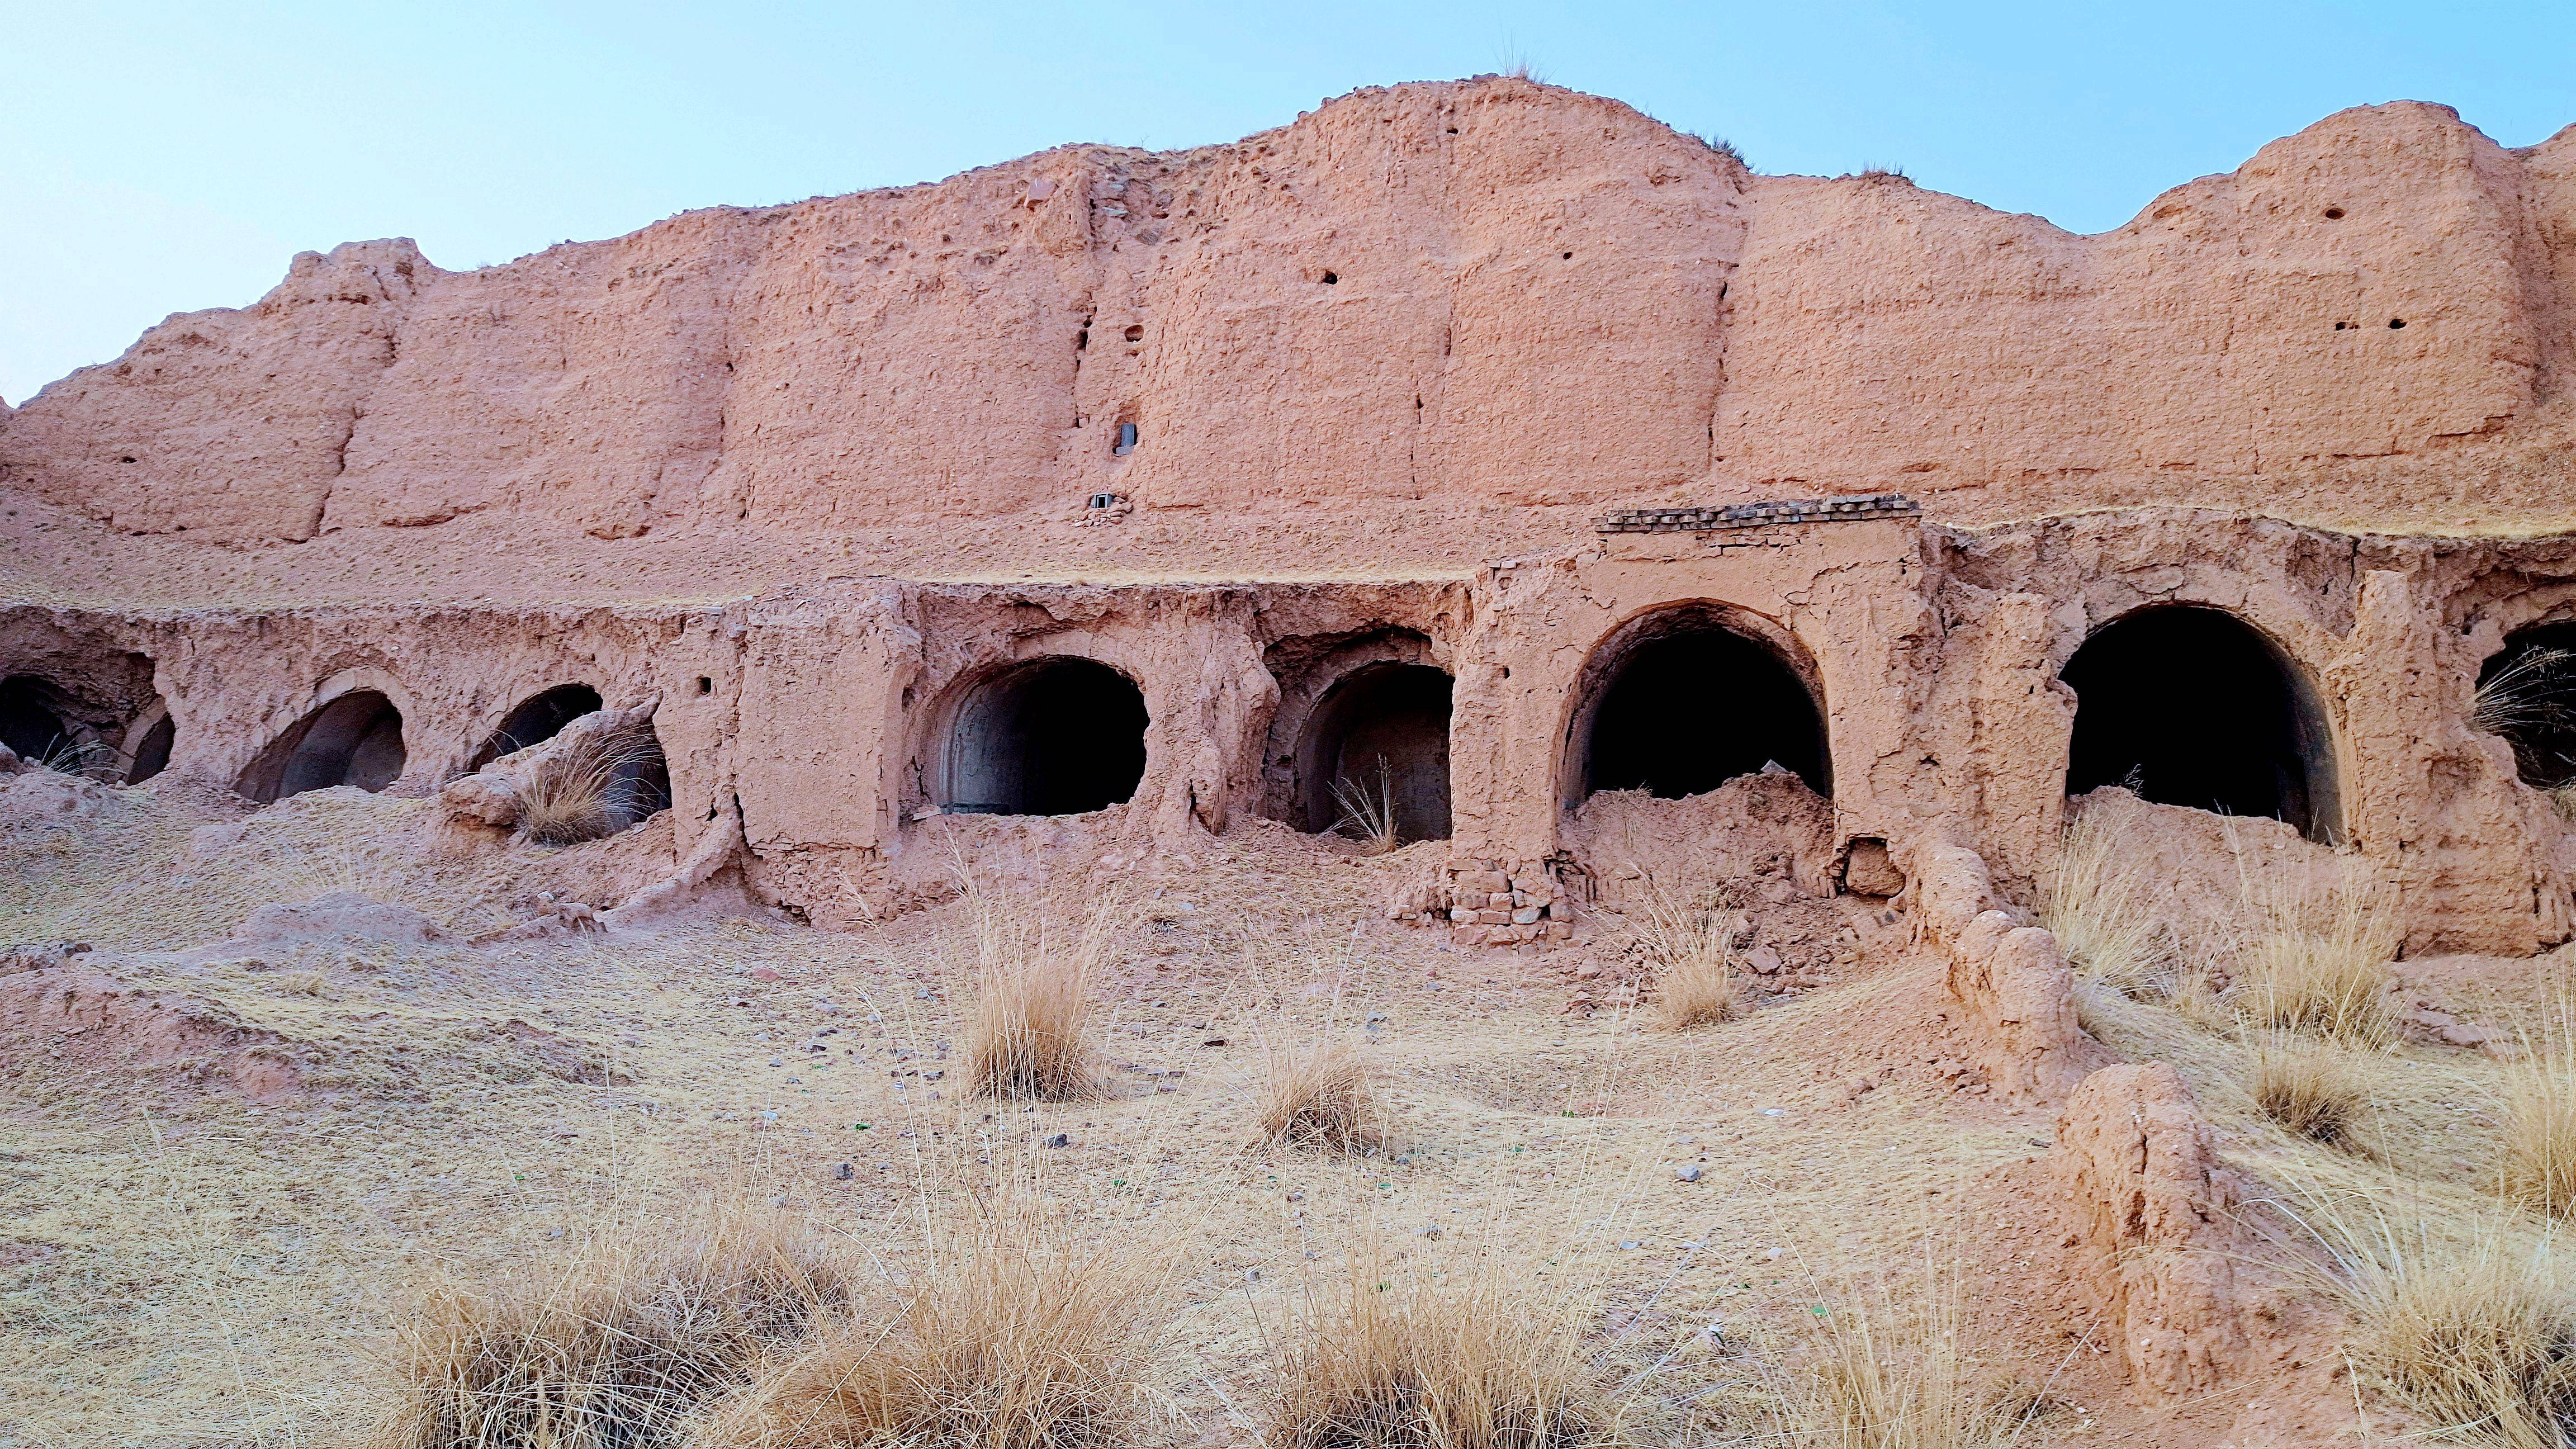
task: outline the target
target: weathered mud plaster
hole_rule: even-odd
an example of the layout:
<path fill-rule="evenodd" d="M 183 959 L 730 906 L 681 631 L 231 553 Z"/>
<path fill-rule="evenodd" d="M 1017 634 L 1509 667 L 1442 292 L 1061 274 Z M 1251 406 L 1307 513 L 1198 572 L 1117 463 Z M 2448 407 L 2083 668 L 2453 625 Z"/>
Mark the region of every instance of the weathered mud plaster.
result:
<path fill-rule="evenodd" d="M 447 272 L 398 239 L 307 255 L 254 307 L 174 315 L 113 364 L 81 370 L 0 419 L 0 482 L 124 530 L 250 541 L 438 528 L 466 518 L 540 519 L 603 539 L 747 523 L 836 530 L 918 518 L 1001 517 L 1107 490 L 1154 514 L 1280 502 L 1380 505 L 1709 502 L 1902 488 L 1954 523 L 2160 502 L 2346 517 L 2564 514 L 2576 138 L 2508 151 L 2441 106 L 2407 102 L 2346 110 L 2264 148 L 2235 171 L 2178 184 L 2118 230 L 2085 237 L 1886 177 L 1769 177 L 1616 101 L 1492 77 L 1358 91 L 1242 142 L 1168 153 L 1071 145 L 929 184 L 757 209 L 715 208 L 477 271 Z"/>
<path fill-rule="evenodd" d="M 1607 681 L 1586 672 L 1622 628 L 1663 611 L 1697 606 L 1725 627 L 1768 645 L 1810 685 L 1827 722 L 1834 799 L 1845 836 L 1904 829 L 1918 785 L 1902 744 L 1916 695 L 1925 684 L 1909 658 L 1920 645 L 1937 648 L 1918 526 L 1901 521 L 1709 535 L 1612 535 L 1591 551 L 1494 567 L 1477 580 L 1484 605 L 1460 650 L 1452 750 L 1459 855 L 1539 859 L 1556 848 L 1567 815 L 1579 803 L 1582 712 Z"/>
<path fill-rule="evenodd" d="M 2275 1336 L 2255 1320 L 2269 1308 L 2240 1278 L 2239 1266 L 2255 1260 L 2255 1244 L 2240 1222 L 2241 1200 L 2234 1175 L 2219 1163 L 2213 1132 L 2179 1073 L 2163 1062 L 2105 1067 L 2082 1080 L 2059 1122 L 2049 1165 L 2062 1191 L 2063 1242 L 2075 1260 L 2076 1277 L 2127 1364 L 2132 1391 L 2151 1403 L 2171 1403 L 2242 1378 L 2258 1358 L 2250 1342 Z"/>
<path fill-rule="evenodd" d="M 2474 541 L 2349 535 L 2193 510 L 2067 517 L 1938 536 L 1937 607 L 1944 621 L 1944 669 L 1920 729 L 1943 760 L 1942 813 L 1967 819 L 2007 895 L 2024 896 L 2046 871 L 2063 818 L 2062 774 L 2075 703 L 2056 675 L 2087 637 L 2109 622 L 2148 607 L 2183 604 L 2214 607 L 2258 629 L 2321 697 L 2331 741 L 2330 837 L 2385 867 L 2403 894 L 2410 951 L 2459 948 L 2522 955 L 2568 937 L 2567 827 L 2540 793 L 2519 781 L 2505 743 L 2469 725 L 2478 665 L 2514 626 L 2576 615 L 2563 584 L 2575 552 L 2564 539 Z M 1975 659 L 1969 670 L 1947 667 L 1963 654 Z"/>
<path fill-rule="evenodd" d="M 1607 838 L 1578 827 L 1584 719 L 1626 631 L 1678 613 L 1752 639 L 1795 674 L 1824 720 L 1832 822 L 1821 843 L 1789 849 L 1791 875 L 1811 893 L 1837 890 L 1856 844 L 1878 894 L 1902 883 L 1880 877 L 1937 837 L 1983 858 L 1997 902 L 2030 904 L 2054 857 L 2078 702 L 2057 674 L 2094 631 L 2145 608 L 2185 604 L 2220 610 L 2259 631 L 2317 700 L 2326 734 L 2319 851 L 2358 851 L 2400 887 L 2410 948 L 2528 952 L 2568 936 L 2576 842 L 2544 794 L 2517 780 L 2510 750 L 2468 724 L 2477 668 L 2513 628 L 2576 616 L 2576 546 L 2563 539 L 2470 541 L 2356 536 L 2202 512 L 2143 511 L 2042 520 L 1969 533 L 1909 518 L 1690 534 L 1627 534 L 1458 576 L 1300 581 L 956 584 L 874 578 L 826 581 L 724 604 L 555 611 L 437 607 L 135 613 L 22 607 L 0 614 L 0 664 L 93 704 L 101 731 L 160 707 L 176 725 L 172 775 L 229 787 L 274 739 L 339 690 L 376 688 L 402 711 L 407 764 L 394 790 L 424 794 L 459 774 L 509 710 L 545 689 L 580 682 L 617 707 L 659 697 L 653 724 L 670 764 L 677 853 L 738 810 L 750 885 L 764 898 L 825 923 L 869 918 L 945 888 L 955 849 L 1043 837 L 1095 854 L 1187 839 L 1278 808 L 1277 755 L 1333 681 L 1371 660 L 1402 657 L 1452 672 L 1450 858 L 1469 873 L 1598 875 Z M 999 671 L 1051 656 L 1092 660 L 1133 682 L 1146 707 L 1142 776 L 1128 802 L 1066 821 L 944 815 L 940 784 L 960 700 Z M 1701 820 L 1708 802 L 1638 799 L 1619 806 L 1631 834 Z"/>
<path fill-rule="evenodd" d="M 1920 935 L 1944 958 L 1946 991 L 1968 1013 L 1971 1040 L 1989 1079 L 2004 1093 L 2023 1100 L 2056 1101 L 2066 1096 L 2103 1055 L 2078 1024 L 2072 970 L 2052 933 L 2029 923 L 1994 895 L 1986 863 L 1974 852 L 1937 836 L 1925 839 L 1913 853 L 1910 886 Z"/>

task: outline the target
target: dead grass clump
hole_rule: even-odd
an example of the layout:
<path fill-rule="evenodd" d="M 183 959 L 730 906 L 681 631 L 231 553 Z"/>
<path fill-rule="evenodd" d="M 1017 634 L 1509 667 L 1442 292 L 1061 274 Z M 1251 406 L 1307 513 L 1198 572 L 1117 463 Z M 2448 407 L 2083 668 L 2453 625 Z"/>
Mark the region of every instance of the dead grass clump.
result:
<path fill-rule="evenodd" d="M 2576 1420 L 2576 1315 L 2547 1242 L 2519 1251 L 2493 1226 L 2468 1241 L 2439 1241 L 2424 1221 L 2395 1222 L 2375 1212 L 2366 1222 L 2326 1218 L 2321 1235 L 2335 1263 L 2336 1289 L 2353 1323 L 2353 1346 L 2364 1367 L 2444 1436 L 2519 1449 L 2564 1449 Z"/>
<path fill-rule="evenodd" d="M 2314 1030 L 2355 1045 L 2387 1047 L 2397 1038 L 2388 995 L 2393 979 L 2388 965 L 2400 943 L 2392 890 L 2362 861 L 2344 860 L 2333 883 L 2321 887 L 2305 876 L 2291 886 L 2249 880 L 2244 887 L 2251 934 L 2240 948 L 2233 1002 L 2242 1017 L 2260 1028 Z"/>
<path fill-rule="evenodd" d="M 691 1441 L 694 1449 L 816 1449 L 820 1446 L 955 1446 L 959 1449 L 1076 1449 L 1122 1442 L 1145 1397 L 1144 1378 L 1169 1307 L 1163 1285 L 1135 1250 L 1072 1250 L 1029 1205 L 985 1211 L 964 1232 L 931 1241 L 923 1268 L 904 1283 L 889 1286 L 861 1311 L 821 1333 L 717 1412 Z"/>
<path fill-rule="evenodd" d="M 103 742 L 63 736 L 59 738 L 33 763 L 59 774 L 100 783 L 117 783 L 115 767 L 116 751 Z"/>
<path fill-rule="evenodd" d="M 2250 1094 L 2263 1114 L 2293 1133 L 2329 1144 L 2347 1142 L 2371 1098 L 2368 1079 L 2339 1048 L 2319 1042 L 2277 1038 L 2255 1042 Z"/>
<path fill-rule="evenodd" d="M 1378 760 L 1374 779 L 1338 776 L 1332 781 L 1331 794 L 1339 813 L 1336 829 L 1360 842 L 1369 855 L 1392 853 L 1402 843 L 1397 826 L 1391 772 L 1383 755 Z"/>
<path fill-rule="evenodd" d="M 2526 779 L 2566 781 L 2575 762 L 2548 752 L 2545 743 L 2576 727 L 2576 654 L 2564 649 L 2538 648 L 2525 651 L 2477 685 L 2468 719 L 2472 728 L 2503 737 L 2514 750 L 2519 771 Z"/>
<path fill-rule="evenodd" d="M 2182 972 L 2174 984 L 2167 1004 L 2186 1020 L 2212 1033 L 2232 1032 L 2237 1026 L 2207 967 L 2196 967 Z"/>
<path fill-rule="evenodd" d="M 1745 981 L 1734 953 L 1734 943 L 1747 924 L 1741 914 L 1714 910 L 1675 894 L 1650 874 L 1643 879 L 1639 902 L 1630 915 L 1639 948 L 1655 972 L 1655 1013 L 1663 1026 L 1676 1032 L 1732 1020 L 1746 1013 Z"/>
<path fill-rule="evenodd" d="M 1802 1354 L 1781 1394 L 1787 1442 L 1841 1449 L 1998 1449 L 2017 1442 L 2029 1428 L 2041 1402 L 2011 1379 L 1974 1361 L 1966 1351 L 1958 1271 L 1942 1269 L 1928 1258 L 1920 1279 L 1871 1287 L 1849 1285 L 1802 1323 Z"/>
<path fill-rule="evenodd" d="M 400 1339 L 396 1362 L 398 1405 L 373 1438 L 374 1449 L 637 1449 L 676 1441 L 681 1423 L 697 1406 L 747 1381 L 756 1357 L 803 1334 L 817 1317 L 847 1299 L 848 1283 L 839 1264 L 811 1237 L 777 1224 L 719 1215 L 699 1236 L 570 1262 L 553 1274 L 491 1289 L 451 1286 L 432 1292 Z"/>
<path fill-rule="evenodd" d="M 2576 999 L 2562 994 L 2538 1033 L 2526 1032 L 2519 1056 L 2506 1067 L 2501 1175 L 2505 1196 L 2528 1209 L 2556 1217 L 2576 1216 Z"/>
<path fill-rule="evenodd" d="M 1323 1039 L 1309 1043 L 1285 1042 L 1272 1046 L 1266 1055 L 1266 1076 L 1257 1119 L 1265 1138 L 1273 1142 L 1357 1154 L 1378 1150 L 1386 1140 L 1383 1109 L 1375 1093 L 1370 1065 L 1348 1041 Z"/>
<path fill-rule="evenodd" d="M 966 1077 L 973 1090 L 992 1097 L 1013 1100 L 1067 1101 L 1089 1096 L 1098 1089 L 1099 1074 L 1090 1037 L 1091 984 L 1106 959 L 1113 927 L 1110 899 L 1097 902 L 1082 925 L 1070 934 L 1007 908 L 971 881 L 965 890 L 974 915 L 978 960 L 976 1001 L 967 1031 Z"/>
<path fill-rule="evenodd" d="M 519 838 L 540 846 L 567 846 L 600 839 L 622 830 L 655 807 L 643 778 L 659 747 L 648 725 L 576 738 L 537 755 L 516 782 Z"/>
<path fill-rule="evenodd" d="M 1489 1257 L 1435 1275 L 1418 1265 L 1395 1266 L 1374 1241 L 1353 1257 L 1348 1276 L 1313 1311 L 1282 1353 L 1269 1442 L 1284 1449 L 1567 1449 L 1605 1436 L 1613 1418 L 1586 1374 L 1578 1323 L 1564 1300 L 1532 1290 Z"/>
<path fill-rule="evenodd" d="M 2145 864 L 2131 842 L 2122 840 L 2105 813 L 2081 812 L 2064 833 L 2054 875 L 2041 896 L 2040 921 L 2057 939 L 2079 977 L 2109 986 L 2130 997 L 2140 996 L 2152 985 L 2169 954 L 2164 929 L 2151 907 Z"/>

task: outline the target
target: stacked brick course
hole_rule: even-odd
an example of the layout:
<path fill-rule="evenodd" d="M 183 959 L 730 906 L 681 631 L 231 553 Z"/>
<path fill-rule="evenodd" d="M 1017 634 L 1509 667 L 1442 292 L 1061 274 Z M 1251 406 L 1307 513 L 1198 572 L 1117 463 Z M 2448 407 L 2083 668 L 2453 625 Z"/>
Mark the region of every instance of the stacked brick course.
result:
<path fill-rule="evenodd" d="M 1566 940 L 1572 936 L 1572 900 L 1567 888 L 1546 862 L 1473 859 L 1448 862 L 1435 879 L 1402 889 L 1387 907 L 1388 919 L 1429 926 L 1447 925 L 1454 943 L 1461 946 L 1541 944 Z"/>
<path fill-rule="evenodd" d="M 1644 532 L 1701 532 L 1789 524 L 1913 516 L 1921 512 L 1918 503 L 1903 494 L 1887 493 L 1818 499 L 1780 500 L 1713 508 L 1666 508 L 1614 510 L 1602 516 L 1595 526 L 1599 533 Z"/>

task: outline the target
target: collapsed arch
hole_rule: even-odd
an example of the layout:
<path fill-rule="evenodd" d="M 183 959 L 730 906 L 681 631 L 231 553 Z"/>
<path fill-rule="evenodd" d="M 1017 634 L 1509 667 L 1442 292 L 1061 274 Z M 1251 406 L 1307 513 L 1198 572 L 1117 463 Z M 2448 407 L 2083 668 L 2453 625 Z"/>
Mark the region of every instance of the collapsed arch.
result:
<path fill-rule="evenodd" d="M 2138 610 L 2095 629 L 2069 660 L 2059 676 L 2078 696 L 2065 786 L 2070 796 L 2110 785 L 2129 785 L 2146 800 L 2228 814 L 2282 819 L 2313 840 L 2332 842 L 2341 828 L 2329 730 L 2320 699 L 2302 671 L 2269 637 L 2227 611 L 2198 605 L 2167 605 Z"/>
<path fill-rule="evenodd" d="M 934 798 L 944 809 L 964 813 L 1047 815 L 1083 813 L 1130 801 L 1143 776 L 1149 715 L 1140 688 L 1124 674 L 1094 660 L 1072 656 L 1050 656 L 1011 667 L 975 683 L 960 700 L 948 730 L 943 767 Z"/>
<path fill-rule="evenodd" d="M 586 684 L 575 683 L 553 687 L 528 698 L 512 709 L 469 759 L 465 768 L 469 774 L 501 757 L 554 737 L 572 721 L 602 708 L 605 701 L 598 690 Z"/>
<path fill-rule="evenodd" d="M 1832 795 L 1828 736 L 1821 696 L 1788 637 L 1768 622 L 1724 606 L 1687 603 L 1630 620 L 1595 649 L 1577 688 L 1579 707 L 1569 726 L 1568 806 L 1598 791 L 1637 789 L 1668 800 L 1700 794 L 1776 762 L 1820 795 Z"/>
<path fill-rule="evenodd" d="M 407 759 L 401 712 L 383 692 L 369 689 L 344 694 L 313 710 L 273 741 L 244 773 L 236 787 L 240 793 L 262 804 L 315 789 L 346 785 L 373 792 L 382 790 L 400 777 Z"/>
<path fill-rule="evenodd" d="M 1295 746 L 1294 809 L 1296 822 L 1309 832 L 1331 831 L 1341 824 L 1346 810 L 1336 787 L 1384 794 L 1400 842 L 1449 838 L 1451 828 L 1449 737 L 1453 682 L 1448 672 L 1429 665 L 1383 662 L 1356 668 L 1334 683 L 1315 705 Z"/>

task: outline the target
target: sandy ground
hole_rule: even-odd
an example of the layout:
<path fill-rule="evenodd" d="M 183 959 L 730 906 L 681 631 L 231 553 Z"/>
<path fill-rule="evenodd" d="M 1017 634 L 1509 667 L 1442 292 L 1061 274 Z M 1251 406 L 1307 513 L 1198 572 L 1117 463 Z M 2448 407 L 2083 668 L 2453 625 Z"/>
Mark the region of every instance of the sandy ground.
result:
<path fill-rule="evenodd" d="M 920 1225 L 1003 1175 L 1031 1182 L 1087 1236 L 1171 1255 L 1178 1309 L 1160 1349 L 1153 1442 L 1251 1443 L 1269 1381 L 1269 1333 L 1371 1236 L 1402 1257 L 1504 1253 L 1585 1325 L 1598 1366 L 1649 1441 L 1756 1442 L 1801 1321 L 1860 1281 L 1932 1270 L 1964 1295 L 1980 1361 L 2037 1404 L 2025 1442 L 2219 1443 L 2243 1396 L 2148 1416 L 2126 1405 L 2098 1332 L 2044 1267 L 2053 1236 L 2040 1174 L 2053 1114 L 1994 1102 L 1945 1037 L 1936 974 L 1908 948 L 1909 925 L 1847 900 L 1783 908 L 1836 913 L 1849 934 L 1820 984 L 1725 1025 L 1674 1035 L 1618 1009 L 1618 920 L 1597 915 L 1575 947 L 1542 955 L 1460 950 L 1379 917 L 1386 885 L 1416 867 L 1261 826 L 1105 881 L 1064 881 L 1023 908 L 1068 920 L 1110 890 L 1119 925 L 1095 1023 L 1109 1085 L 1095 1101 L 1025 1108 L 964 1097 L 956 1073 L 975 950 L 962 901 L 856 933 L 823 933 L 741 909 L 654 932 L 477 946 L 530 874 L 564 862 L 524 848 L 440 853 L 425 803 L 326 791 L 206 837 L 238 814 L 143 789 L 107 792 L 93 816 L 10 825 L 0 938 L 90 943 L 70 964 L 147 993 L 124 1008 L 170 1029 L 11 1035 L 0 1071 L 0 1443 L 184 1445 L 350 1443 L 388 1401 L 387 1344 L 418 1292 L 445 1277 L 504 1278 L 713 1197 L 768 1203 L 810 1220 L 880 1265 L 916 1249 Z M 2394 1056 L 2370 1151 L 2333 1151 L 2264 1127 L 2231 1081 L 2239 1049 L 2163 1008 L 2125 1004 L 2094 1015 L 2116 1050 L 2182 1063 L 2242 1165 L 2276 1183 L 2317 1176 L 2474 1200 L 2492 1153 L 2491 1064 L 2473 1052 L 2418 1049 Z M 1397 1130 L 1386 1156 L 1349 1159 L 1257 1145 L 1251 1120 L 1267 1043 L 1334 1029 L 1353 1036 L 1382 1071 Z M 237 937 L 251 910 L 343 889 L 415 908 L 448 932 L 441 940 Z M 1568 1013 L 1578 984 L 1605 1007 Z"/>

